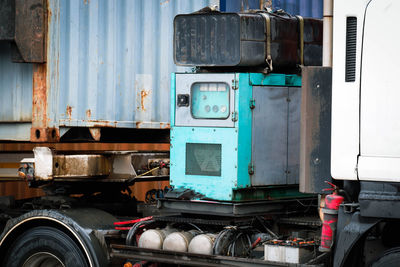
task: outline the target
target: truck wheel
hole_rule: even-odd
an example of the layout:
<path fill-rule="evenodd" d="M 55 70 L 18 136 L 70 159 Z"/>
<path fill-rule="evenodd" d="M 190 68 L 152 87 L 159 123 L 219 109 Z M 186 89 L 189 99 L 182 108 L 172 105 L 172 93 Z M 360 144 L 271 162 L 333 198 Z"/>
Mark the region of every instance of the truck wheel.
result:
<path fill-rule="evenodd" d="M 397 248 L 393 248 L 386 251 L 384 253 L 379 259 L 372 264 L 372 267 L 395 267 L 399 266 L 400 260 L 400 247 L 395 247 Z"/>
<path fill-rule="evenodd" d="M 60 267 L 84 267 L 88 266 L 86 259 L 79 247 L 67 234 L 55 228 L 45 226 L 41 226 L 30 229 L 19 236 L 14 242 L 9 249 L 3 266 L 16 267 L 51 267 L 55 266 Z"/>

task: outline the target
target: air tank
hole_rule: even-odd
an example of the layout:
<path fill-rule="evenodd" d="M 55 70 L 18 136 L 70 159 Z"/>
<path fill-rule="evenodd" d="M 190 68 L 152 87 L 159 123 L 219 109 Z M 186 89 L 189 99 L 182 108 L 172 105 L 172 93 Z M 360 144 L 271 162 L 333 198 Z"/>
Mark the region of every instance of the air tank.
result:
<path fill-rule="evenodd" d="M 188 247 L 190 242 L 197 233 L 198 235 L 198 231 L 194 230 L 189 230 L 191 231 L 183 232 L 175 232 L 168 235 L 163 244 L 163 250 L 175 251 L 180 252 L 186 252 L 188 251 Z"/>
<path fill-rule="evenodd" d="M 140 248 L 161 249 L 162 249 L 164 241 L 168 235 L 178 230 L 171 228 L 166 227 L 168 228 L 160 229 L 150 229 L 146 231 L 140 236 L 139 240 L 138 245 Z"/>
<path fill-rule="evenodd" d="M 201 234 L 194 237 L 191 241 L 189 245 L 188 252 L 191 253 L 210 255 L 214 254 L 213 253 L 213 247 L 216 236 L 215 234 L 209 234 Z"/>

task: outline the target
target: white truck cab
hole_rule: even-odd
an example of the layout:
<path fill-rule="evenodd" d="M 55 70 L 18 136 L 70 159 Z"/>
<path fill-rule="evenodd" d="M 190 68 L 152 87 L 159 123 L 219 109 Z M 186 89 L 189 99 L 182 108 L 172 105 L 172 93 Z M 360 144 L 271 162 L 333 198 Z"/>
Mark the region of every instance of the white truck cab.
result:
<path fill-rule="evenodd" d="M 398 103 L 400 92 L 397 78 L 400 73 L 400 54 L 396 51 L 400 46 L 400 38 L 396 33 L 396 20 L 400 6 L 400 2 L 391 0 L 355 0 L 351 1 L 334 1 L 332 99 L 332 135 L 331 158 L 331 172 L 333 178 L 343 180 L 357 180 L 389 182 L 400 182 L 400 176 L 400 126 Z"/>

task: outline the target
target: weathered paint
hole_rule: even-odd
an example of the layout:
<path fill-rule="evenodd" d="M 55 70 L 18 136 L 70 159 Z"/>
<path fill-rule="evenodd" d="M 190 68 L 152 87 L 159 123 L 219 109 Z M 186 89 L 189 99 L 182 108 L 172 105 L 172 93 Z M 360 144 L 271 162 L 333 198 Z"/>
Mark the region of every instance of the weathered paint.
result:
<path fill-rule="evenodd" d="M 154 189 L 164 189 L 165 187 L 169 187 L 169 182 L 167 181 L 157 181 L 153 182 L 140 182 L 136 183 L 132 186 L 130 186 L 130 188 L 132 192 L 132 196 L 134 196 L 137 200 L 141 201 L 145 201 L 145 196 L 147 191 Z"/>
<path fill-rule="evenodd" d="M 32 75 L 33 71 L 32 64 L 13 63 L 11 57 L 11 48 L 9 43 L 0 42 L 0 140 L 12 140 L 14 141 L 29 140 L 30 136 L 30 129 L 32 117 Z"/>
<path fill-rule="evenodd" d="M 245 73 L 235 74 L 238 81 L 239 89 L 234 91 L 235 97 L 234 111 L 238 113 L 238 119 L 235 123 L 235 127 L 231 128 L 214 127 L 171 127 L 171 175 L 170 184 L 176 187 L 190 188 L 211 198 L 221 200 L 233 200 L 233 190 L 251 186 L 251 178 L 248 172 L 248 166 L 251 161 L 251 120 L 251 111 L 249 104 L 252 97 L 252 87 L 249 83 L 250 79 L 250 74 Z M 186 143 L 221 144 L 221 177 L 211 176 L 187 175 L 185 172 L 186 160 L 185 156 L 186 152 Z M 175 84 L 171 84 L 172 92 L 175 95 Z M 171 113 L 173 123 L 175 114 Z M 175 106 L 175 100 L 171 101 Z M 175 81 L 176 77 L 171 80 Z M 225 186 L 221 187 L 222 183 Z"/>
<path fill-rule="evenodd" d="M 261 85 L 276 86 L 298 87 L 302 86 L 301 85 L 301 77 L 302 76 L 293 74 L 294 75 L 285 75 L 272 73 L 267 75 L 260 73 L 251 73 L 250 76 L 250 84 L 253 85 L 258 85 L 263 86 Z"/>
<path fill-rule="evenodd" d="M 41 63 L 45 62 L 45 38 L 46 20 L 45 22 L 46 14 L 46 0 L 32 0 L 28 1 L 24 0 L 16 0 L 15 3 L 16 12 L 15 19 L 15 42 L 21 57 L 18 61 L 37 63 Z"/>
<path fill-rule="evenodd" d="M 13 195 L 16 200 L 20 199 L 44 196 L 44 192 L 40 189 L 29 188 L 27 182 L 23 181 L 14 181 L 10 182 L 0 182 L 0 196 L 9 196 L 12 191 L 12 197 Z"/>
<path fill-rule="evenodd" d="M 92 137 L 95 141 L 100 141 L 101 133 L 101 128 L 89 128 L 89 131 Z"/>
<path fill-rule="evenodd" d="M 48 110 L 52 113 L 48 127 L 112 127 L 135 128 L 169 128 L 169 83 L 170 73 L 177 71 L 187 71 L 187 68 L 178 68 L 174 65 L 171 51 L 173 44 L 172 36 L 174 16 L 179 13 L 189 13 L 209 5 L 210 1 L 205 0 L 199 1 L 96 1 L 67 1 L 51 0 L 48 5 L 51 12 L 50 20 L 48 54 L 48 78 L 51 88 Z"/>
<path fill-rule="evenodd" d="M 273 10 L 282 9 L 291 14 L 296 15 L 300 15 L 306 17 L 322 18 L 323 12 L 323 0 L 271 0 Z M 259 9 L 263 3 L 270 2 L 266 0 L 220 0 L 221 11 L 232 12 L 238 12 L 242 10 L 249 9 Z"/>
<path fill-rule="evenodd" d="M 177 13 L 189 13 L 218 2 L 209 0 L 175 1 L 102 1 L 94 0 L 85 2 L 78 0 L 65 1 L 55 0 L 47 0 L 47 45 L 45 50 L 47 66 L 35 67 L 35 75 L 32 70 L 32 64 L 24 64 L 11 63 L 9 43 L 0 44 L 0 110 L 0 140 L 58 141 L 60 135 L 59 127 L 64 134 L 66 127 L 96 127 L 147 128 L 169 128 L 170 115 L 169 104 L 170 73 L 178 71 L 191 71 L 187 68 L 178 68 L 174 65 L 172 57 L 172 40 L 173 18 Z M 292 0 L 283 1 L 274 0 L 274 6 L 298 6 L 299 12 L 286 11 L 307 15 L 305 10 L 313 9 L 312 14 L 317 14 L 322 7 L 321 0 L 296 1 Z M 32 99 L 32 80 L 35 84 L 33 90 L 40 93 Z M 232 8 L 242 6 L 229 0 L 229 4 Z M 249 1 L 251 9 L 256 7 L 258 1 Z M 32 101 L 38 105 L 31 107 Z M 33 128 L 29 129 L 33 119 Z"/>
<path fill-rule="evenodd" d="M 30 140 L 34 142 L 39 142 L 58 141 L 60 137 L 58 128 L 53 127 L 49 127 L 48 110 L 48 99 L 49 89 L 46 78 L 47 70 L 47 64 L 46 63 L 42 64 L 34 64 L 33 71 L 33 86 L 32 109 L 32 123 Z"/>
<path fill-rule="evenodd" d="M 65 133 L 65 128 L 76 127 L 106 127 L 166 129 L 170 127 L 169 92 L 171 73 L 177 71 L 190 71 L 189 68 L 176 67 L 172 58 L 173 34 L 173 19 L 176 14 L 193 12 L 218 1 L 205 0 L 137 1 L 112 0 L 108 1 L 92 0 L 85 3 L 81 0 L 62 1 L 58 0 L 47 0 L 46 47 L 45 45 L 46 65 L 36 65 L 33 73 L 32 64 L 23 64 L 12 63 L 9 43 L 0 44 L 0 140 L 11 140 L 41 142 L 57 142 L 61 133 Z"/>
<path fill-rule="evenodd" d="M 88 143 L 36 143 L 16 142 L 11 143 L 0 143 L 0 151 L 5 152 L 32 152 L 33 148 L 39 146 L 49 147 L 58 151 L 91 151 L 95 152 L 114 151 L 169 151 L 170 144 L 166 143 L 93 143 L 95 142 Z"/>
<path fill-rule="evenodd" d="M 172 126 L 171 131 L 171 150 L 170 154 L 171 162 L 171 173 L 170 184 L 176 188 L 189 188 L 212 199 L 223 201 L 235 201 L 263 199 L 279 196 L 291 196 L 292 192 L 283 189 L 282 193 L 277 185 L 296 184 L 293 180 L 288 180 L 288 170 L 291 170 L 290 156 L 291 138 L 288 133 L 290 132 L 287 121 L 284 125 L 288 135 L 281 147 L 286 151 L 280 154 L 285 157 L 285 169 L 279 169 L 282 173 L 282 178 L 275 179 L 276 174 L 273 169 L 264 177 L 261 171 L 253 173 L 257 168 L 257 164 L 268 164 L 262 159 L 253 158 L 257 155 L 254 150 L 254 141 L 258 130 L 259 135 L 265 135 L 265 125 L 257 127 L 260 123 L 255 115 L 258 106 L 276 103 L 280 106 L 282 102 L 264 102 L 262 100 L 271 95 L 265 95 L 257 100 L 257 94 L 254 94 L 255 87 L 264 86 L 287 92 L 287 96 L 281 98 L 285 112 L 280 114 L 284 117 L 276 115 L 273 121 L 285 121 L 281 118 L 289 118 L 294 111 L 290 111 L 288 104 L 289 88 L 301 86 L 301 77 L 297 75 L 249 73 L 236 73 L 234 77 L 237 81 L 238 88 L 234 90 L 234 108 L 231 112 L 236 112 L 237 118 L 233 127 L 223 127 L 219 125 L 215 127 L 211 127 L 206 124 L 201 127 L 195 126 Z M 209 175 L 205 174 L 198 175 L 193 173 L 189 174 L 186 168 L 187 160 L 187 143 L 220 145 L 221 151 L 221 163 L 220 174 Z M 175 95 L 171 103 L 175 105 L 177 83 L 172 85 L 171 93 Z M 250 102 L 255 99 L 255 109 L 251 109 Z M 209 74 L 194 74 L 199 82 L 201 75 L 211 75 Z M 178 115 L 171 113 L 173 123 Z M 282 135 L 281 131 L 272 133 L 268 136 L 275 134 Z M 272 95 L 272 101 L 279 99 Z M 279 123 L 275 123 L 271 126 L 279 126 Z M 271 138 L 271 144 L 277 140 Z M 268 146 L 260 146 L 264 149 L 268 149 Z M 278 162 L 272 161 L 273 167 Z M 210 159 L 217 160 L 219 156 Z M 190 74 L 176 74 L 184 76 Z M 269 153 L 281 152 L 278 150 Z M 210 163 L 204 160 L 205 165 Z M 173 77 L 173 81 L 179 78 Z M 268 175 L 275 175 L 269 178 Z M 298 193 L 292 196 L 299 196 Z M 260 119 L 265 121 L 265 117 Z M 207 123 L 212 124 L 211 120 Z"/>
<path fill-rule="evenodd" d="M 323 0 L 272 0 L 274 9 L 282 9 L 291 14 L 297 14 L 306 17 L 322 18 L 323 12 Z"/>
<path fill-rule="evenodd" d="M 45 17 L 46 13 L 45 6 L 46 0 L 2 0 L 0 6 L 0 41 L 11 41 L 13 49 L 12 58 L 13 62 L 19 62 L 42 63 L 45 61 Z"/>

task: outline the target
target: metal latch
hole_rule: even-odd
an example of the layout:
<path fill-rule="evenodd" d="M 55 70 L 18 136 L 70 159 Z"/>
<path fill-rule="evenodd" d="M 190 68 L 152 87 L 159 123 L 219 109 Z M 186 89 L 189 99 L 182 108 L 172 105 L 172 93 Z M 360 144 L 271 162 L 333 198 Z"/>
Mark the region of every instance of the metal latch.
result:
<path fill-rule="evenodd" d="M 255 101 L 256 103 L 255 99 L 251 99 L 250 102 L 250 106 L 249 104 L 250 108 L 250 109 L 254 109 L 255 107 Z"/>
<path fill-rule="evenodd" d="M 235 110 L 233 113 L 232 111 L 231 117 L 233 122 L 236 122 L 238 119 L 238 114 Z"/>
<path fill-rule="evenodd" d="M 233 90 L 237 90 L 238 88 L 238 81 L 234 79 L 232 79 L 232 88 Z"/>
<path fill-rule="evenodd" d="M 248 171 L 249 175 L 253 175 L 254 173 L 254 167 L 253 163 L 250 163 L 248 166 Z"/>

